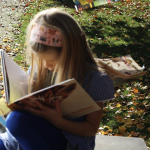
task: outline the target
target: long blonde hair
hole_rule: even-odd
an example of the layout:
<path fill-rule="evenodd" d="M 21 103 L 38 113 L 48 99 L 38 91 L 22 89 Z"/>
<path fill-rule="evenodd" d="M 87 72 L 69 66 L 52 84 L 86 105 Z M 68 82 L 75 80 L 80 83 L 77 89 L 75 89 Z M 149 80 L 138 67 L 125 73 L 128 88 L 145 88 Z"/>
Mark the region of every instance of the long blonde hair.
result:
<path fill-rule="evenodd" d="M 39 43 L 33 42 L 32 43 L 29 41 L 32 27 L 33 23 L 37 23 L 41 25 L 53 28 L 57 30 L 61 33 L 62 39 L 62 44 L 63 42 L 62 48 L 56 48 L 56 50 L 61 52 L 60 53 L 59 60 L 55 68 L 54 73 L 55 74 L 57 69 L 57 76 L 55 82 L 55 84 L 59 83 L 67 79 L 75 78 L 80 84 L 82 84 L 85 77 L 85 76 L 93 70 L 98 70 L 98 66 L 91 52 L 87 43 L 85 34 L 81 27 L 79 25 L 72 16 L 65 12 L 59 9 L 54 8 L 46 10 L 40 12 L 36 15 L 35 16 L 28 26 L 27 31 L 26 41 L 27 45 L 27 55 L 28 61 L 31 57 L 31 68 L 32 66 L 29 83 L 32 83 L 29 85 L 32 85 L 35 74 L 35 72 L 37 72 L 36 83 L 34 90 L 35 91 L 43 88 L 46 75 L 46 70 L 43 66 L 42 60 L 40 60 L 34 55 L 33 51 L 38 52 L 44 52 L 51 48 L 50 47 Z M 31 92 L 31 87 L 29 87 L 29 92 Z"/>

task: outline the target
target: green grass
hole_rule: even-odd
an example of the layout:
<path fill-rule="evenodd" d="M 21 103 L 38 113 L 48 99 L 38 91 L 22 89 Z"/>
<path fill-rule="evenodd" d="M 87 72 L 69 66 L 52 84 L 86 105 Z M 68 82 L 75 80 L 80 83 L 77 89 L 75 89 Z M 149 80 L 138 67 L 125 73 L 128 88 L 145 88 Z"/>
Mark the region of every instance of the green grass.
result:
<path fill-rule="evenodd" d="M 25 29 L 29 22 L 32 16 L 38 12 L 45 9 L 53 7 L 60 7 L 69 12 L 78 22 L 81 25 L 87 36 L 88 42 L 92 50 L 96 53 L 98 57 L 114 57 L 124 55 L 131 54 L 134 59 L 138 61 L 140 65 L 143 65 L 143 59 L 149 62 L 148 56 L 149 50 L 149 27 L 150 29 L 149 20 L 149 15 L 150 9 L 147 3 L 143 2 L 130 5 L 126 6 L 125 2 L 117 2 L 113 4 L 98 7 L 93 9 L 87 10 L 77 13 L 74 8 L 69 8 L 61 3 L 61 1 L 49 1 L 45 0 L 39 1 L 33 4 L 32 2 L 30 5 L 30 9 L 27 9 L 27 11 L 21 18 L 23 22 L 22 23 L 19 29 L 22 32 L 17 37 L 17 43 L 24 44 Z M 145 54 L 143 56 L 143 50 L 145 50 Z"/>
<path fill-rule="evenodd" d="M 106 5 L 91 9 L 80 12 L 76 12 L 72 0 L 67 0 L 64 2 L 61 0 L 54 1 L 50 0 L 37 0 L 37 2 L 30 3 L 26 13 L 22 15 L 21 20 L 22 24 L 16 24 L 15 28 L 19 31 L 19 35 L 14 35 L 17 43 L 22 44 L 18 46 L 18 54 L 14 61 L 20 62 L 24 60 L 25 56 L 21 53 L 25 50 L 24 44 L 26 28 L 31 18 L 37 13 L 42 10 L 47 9 L 53 7 L 57 7 L 62 8 L 73 16 L 82 27 L 87 36 L 88 42 L 91 49 L 96 55 L 98 57 L 104 58 L 121 56 L 130 54 L 137 63 L 141 66 L 145 65 L 146 69 L 148 72 L 140 81 L 127 84 L 123 85 L 116 89 L 115 99 L 104 103 L 104 114 L 100 126 L 104 128 L 101 132 L 102 134 L 127 136 L 140 137 L 144 139 L 148 147 L 150 147 L 150 93 L 149 95 L 150 87 L 150 73 L 149 75 L 150 66 L 150 4 L 149 0 L 136 0 L 128 3 L 126 2 L 117 2 L 112 4 Z"/>

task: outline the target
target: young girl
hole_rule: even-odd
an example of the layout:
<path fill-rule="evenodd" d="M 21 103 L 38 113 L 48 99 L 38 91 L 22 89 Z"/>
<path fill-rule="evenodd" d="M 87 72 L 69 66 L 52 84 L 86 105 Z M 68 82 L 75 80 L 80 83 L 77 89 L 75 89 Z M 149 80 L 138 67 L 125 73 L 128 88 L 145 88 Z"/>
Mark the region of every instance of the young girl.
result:
<path fill-rule="evenodd" d="M 31 66 L 29 70 L 30 77 L 29 82 L 29 93 L 63 81 L 74 78 L 79 82 L 86 91 L 101 108 L 103 108 L 103 101 L 114 99 L 114 86 L 112 81 L 97 64 L 87 44 L 85 35 L 83 31 L 76 21 L 67 13 L 61 10 L 53 8 L 51 9 L 42 11 L 35 16 L 28 26 L 27 31 L 27 52 L 27 56 L 31 56 Z M 55 108 L 50 108 L 43 105 L 37 101 L 35 103 L 36 107 L 31 107 L 25 102 L 24 111 L 14 111 L 7 117 L 6 122 L 7 132 L 0 135 L 0 150 L 6 149 L 17 150 L 65 150 L 68 148 L 74 148 L 80 150 L 94 150 L 95 142 L 95 136 L 101 120 L 102 114 L 102 109 L 84 116 L 71 120 L 63 118 L 60 106 L 60 102 L 56 99 L 55 104 Z"/>

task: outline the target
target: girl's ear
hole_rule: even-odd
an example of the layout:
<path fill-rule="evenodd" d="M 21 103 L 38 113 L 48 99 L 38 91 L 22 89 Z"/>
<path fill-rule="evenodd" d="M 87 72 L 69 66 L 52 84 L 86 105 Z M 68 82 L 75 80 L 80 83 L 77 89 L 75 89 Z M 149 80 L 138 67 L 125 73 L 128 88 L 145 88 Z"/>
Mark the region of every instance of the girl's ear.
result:
<path fill-rule="evenodd" d="M 59 93 L 69 93 L 73 91 L 73 89 L 74 91 L 76 87 L 76 83 L 72 83 L 72 84 L 67 85 L 58 91 L 56 92 Z"/>

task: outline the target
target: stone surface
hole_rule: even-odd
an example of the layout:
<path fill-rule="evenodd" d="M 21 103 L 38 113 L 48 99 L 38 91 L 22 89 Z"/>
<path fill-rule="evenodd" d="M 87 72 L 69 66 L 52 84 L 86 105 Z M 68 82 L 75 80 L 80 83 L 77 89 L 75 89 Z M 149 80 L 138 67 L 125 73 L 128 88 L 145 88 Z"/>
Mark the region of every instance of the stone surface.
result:
<path fill-rule="evenodd" d="M 6 125 L 5 122 L 5 118 L 2 116 L 0 116 L 0 133 L 4 133 L 6 131 L 5 126 Z"/>
<path fill-rule="evenodd" d="M 147 150 L 146 144 L 145 143 L 143 139 L 142 138 L 130 137 L 113 136 L 99 135 L 97 135 L 96 138 L 96 145 L 95 150 Z"/>

